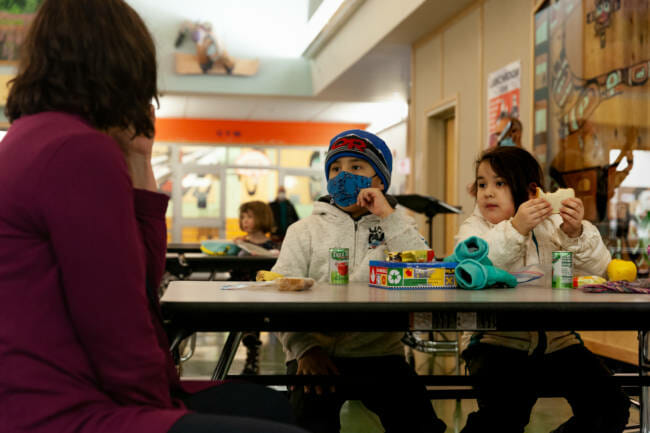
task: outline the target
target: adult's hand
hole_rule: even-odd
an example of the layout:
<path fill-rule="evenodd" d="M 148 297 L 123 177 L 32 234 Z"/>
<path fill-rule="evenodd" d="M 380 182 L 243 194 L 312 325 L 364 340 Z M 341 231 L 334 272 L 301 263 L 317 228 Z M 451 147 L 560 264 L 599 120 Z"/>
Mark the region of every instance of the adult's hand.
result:
<path fill-rule="evenodd" d="M 153 171 L 151 160 L 154 137 L 149 138 L 142 135 L 134 136 L 131 128 L 125 129 L 112 128 L 107 133 L 117 141 L 124 154 L 125 158 L 134 188 L 143 189 L 156 192 L 158 188 Z M 150 116 L 155 124 L 155 110 L 152 104 L 150 107 Z"/>

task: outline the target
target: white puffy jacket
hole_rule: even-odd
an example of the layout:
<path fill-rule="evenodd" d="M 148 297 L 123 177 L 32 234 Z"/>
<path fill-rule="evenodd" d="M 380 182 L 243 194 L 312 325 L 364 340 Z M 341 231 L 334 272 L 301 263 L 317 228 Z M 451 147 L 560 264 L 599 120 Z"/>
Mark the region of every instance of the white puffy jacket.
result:
<path fill-rule="evenodd" d="M 481 214 L 477 205 L 472 215 L 463 222 L 456 237 L 457 243 L 471 236 L 477 236 L 486 240 L 489 246 L 488 256 L 495 266 L 513 272 L 532 264 L 550 265 L 552 261 L 552 251 L 571 251 L 573 255 L 574 275 L 604 275 L 611 258 L 610 254 L 603 242 L 599 232 L 594 225 L 587 221 L 582 222 L 583 232 L 578 238 L 569 238 L 560 228 L 563 219 L 557 214 L 551 216 L 538 225 L 528 236 L 521 235 L 512 225 L 511 219 L 495 224 L 490 223 Z M 482 332 L 464 336 L 464 344 L 473 344 L 478 342 L 498 345 L 526 351 L 531 355 L 540 344 L 545 345 L 537 349 L 550 353 L 573 344 L 581 343 L 579 335 L 573 331 L 554 331 L 550 332 Z M 536 247 L 532 234 L 538 242 Z M 553 290 L 549 287 L 540 290 Z"/>
<path fill-rule="evenodd" d="M 279 257 L 272 271 L 288 276 L 297 277 L 310 277 L 319 282 L 329 282 L 329 248 L 349 248 L 349 282 L 369 282 L 369 260 L 384 260 L 384 251 L 394 251 L 424 249 L 428 248 L 426 243 L 415 227 L 413 219 L 408 216 L 404 208 L 397 206 L 392 214 L 383 219 L 371 214 L 366 215 L 355 221 L 350 215 L 329 203 L 329 198 L 325 197 L 315 203 L 311 215 L 294 223 L 288 228 Z M 277 333 L 284 347 L 287 362 L 299 358 L 309 349 L 315 346 L 320 346 L 332 356 L 341 357 L 360 357 L 405 354 L 401 340 L 403 333 L 367 332 L 307 333 L 302 332 Z M 393 197 L 387 196 L 390 204 L 394 207 L 396 203 Z"/>

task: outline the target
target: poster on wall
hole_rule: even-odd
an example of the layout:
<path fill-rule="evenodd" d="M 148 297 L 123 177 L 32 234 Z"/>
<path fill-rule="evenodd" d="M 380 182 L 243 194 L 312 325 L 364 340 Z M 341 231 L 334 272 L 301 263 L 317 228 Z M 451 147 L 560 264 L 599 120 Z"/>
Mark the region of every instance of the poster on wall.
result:
<path fill-rule="evenodd" d="M 500 69 L 488 75 L 487 91 L 488 109 L 488 137 L 487 141 L 488 147 L 496 147 L 498 136 L 505 127 L 510 117 L 519 118 L 520 90 L 520 74 L 521 72 L 520 61 L 515 61 Z"/>

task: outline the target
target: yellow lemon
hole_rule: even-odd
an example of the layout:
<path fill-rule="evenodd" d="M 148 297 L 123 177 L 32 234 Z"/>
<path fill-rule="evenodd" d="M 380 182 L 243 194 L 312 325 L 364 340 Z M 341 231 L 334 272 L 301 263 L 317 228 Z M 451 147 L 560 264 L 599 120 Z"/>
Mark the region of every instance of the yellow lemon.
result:
<path fill-rule="evenodd" d="M 632 261 L 617 259 L 613 259 L 609 264 L 607 268 L 607 273 L 609 281 L 618 281 L 622 280 L 633 281 L 636 279 L 637 273 L 636 265 Z"/>

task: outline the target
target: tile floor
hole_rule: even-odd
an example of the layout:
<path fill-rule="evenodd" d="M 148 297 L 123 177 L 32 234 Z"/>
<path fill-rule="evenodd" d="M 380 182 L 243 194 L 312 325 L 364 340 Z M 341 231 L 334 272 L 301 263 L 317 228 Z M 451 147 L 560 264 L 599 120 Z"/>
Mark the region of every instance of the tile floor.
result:
<path fill-rule="evenodd" d="M 182 373 L 183 378 L 204 379 L 209 378 L 215 365 L 221 347 L 227 336 L 222 333 L 200 333 L 197 337 L 197 343 L 194 356 L 183 364 Z M 530 423 L 526 429 L 525 433 L 545 433 L 553 430 L 571 415 L 571 409 L 563 398 L 545 398 L 539 400 L 533 411 Z M 454 400 L 434 400 L 433 405 L 439 417 L 445 421 L 448 427 L 446 433 L 458 432 L 462 427 L 468 414 L 476 409 L 476 402 L 472 400 L 462 400 L 459 404 Z M 383 431 L 374 414 L 355 407 L 355 402 L 342 408 L 342 433 L 374 433 Z M 260 359 L 261 374 L 284 374 L 284 356 L 280 343 L 270 334 L 262 333 L 261 338 L 263 342 Z M 435 374 L 453 374 L 454 369 L 453 359 L 439 356 L 432 366 Z M 243 368 L 246 355 L 245 348 L 240 345 L 229 374 L 239 374 Z M 431 361 L 426 354 L 418 354 L 416 365 L 418 369 L 429 370 Z M 631 409 L 630 424 L 639 424 L 639 410 Z"/>

